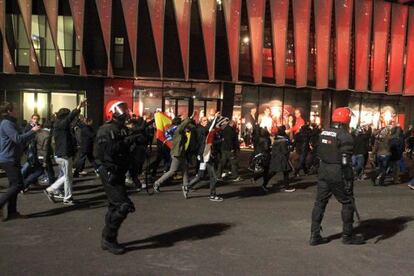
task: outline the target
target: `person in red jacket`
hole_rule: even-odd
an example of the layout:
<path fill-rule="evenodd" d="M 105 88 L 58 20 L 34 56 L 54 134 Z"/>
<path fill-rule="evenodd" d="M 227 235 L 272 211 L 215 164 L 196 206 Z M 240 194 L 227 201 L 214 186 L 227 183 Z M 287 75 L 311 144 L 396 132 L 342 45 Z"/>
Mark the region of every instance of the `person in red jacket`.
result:
<path fill-rule="evenodd" d="M 287 131 L 293 135 L 295 135 L 300 130 L 303 125 L 305 125 L 305 121 L 302 116 L 301 113 L 300 109 L 296 109 L 294 112 L 295 118 L 295 122 L 294 126 Z"/>

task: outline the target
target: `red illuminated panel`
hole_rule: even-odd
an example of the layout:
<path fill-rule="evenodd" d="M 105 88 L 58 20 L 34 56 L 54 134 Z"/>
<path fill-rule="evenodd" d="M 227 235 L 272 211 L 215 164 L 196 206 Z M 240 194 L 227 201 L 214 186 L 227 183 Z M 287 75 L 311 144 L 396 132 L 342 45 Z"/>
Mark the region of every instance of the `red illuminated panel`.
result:
<path fill-rule="evenodd" d="M 229 49 L 230 61 L 232 76 L 232 81 L 236 82 L 238 80 L 239 64 L 239 45 L 240 29 L 241 7 L 241 0 L 227 0 L 223 2 L 224 12 L 225 16 L 226 26 L 228 41 Z"/>
<path fill-rule="evenodd" d="M 134 76 L 136 75 L 137 53 L 137 41 L 138 19 L 138 14 L 139 0 L 121 0 L 126 29 L 130 48 L 133 67 L 134 72 Z"/>
<path fill-rule="evenodd" d="M 285 85 L 286 61 L 286 45 L 288 22 L 288 18 L 289 0 L 270 0 L 271 13 L 272 29 L 273 48 L 274 56 L 274 66 L 276 85 Z"/>
<path fill-rule="evenodd" d="M 43 0 L 44 5 L 47 16 L 50 29 L 51 33 L 51 35 L 55 50 L 56 61 L 55 68 L 55 74 L 61 75 L 64 73 L 60 53 L 58 48 L 57 39 L 57 26 L 58 4 L 58 0 Z"/>
<path fill-rule="evenodd" d="M 0 0 L 0 35 L 3 35 L 3 69 L 4 73 L 15 73 L 15 69 L 12 57 L 11 57 L 8 45 L 5 36 L 5 0 Z"/>
<path fill-rule="evenodd" d="M 371 32 L 372 10 L 372 0 L 366 0 L 362 1 L 356 1 L 355 4 L 355 91 L 368 91 L 369 61 L 369 56 L 371 41 Z"/>
<path fill-rule="evenodd" d="M 83 34 L 84 16 L 85 0 L 69 0 L 73 21 L 77 42 L 80 48 L 80 75 L 85 76 L 87 75 L 85 61 L 84 62 L 83 51 Z"/>
<path fill-rule="evenodd" d="M 391 4 L 386 2 L 380 1 L 374 1 L 374 40 L 373 63 L 372 61 L 373 67 L 371 79 L 372 81 L 372 92 L 385 92 L 385 81 L 387 61 L 387 47 L 390 18 Z"/>
<path fill-rule="evenodd" d="M 165 0 L 147 0 L 148 5 L 151 22 L 154 40 L 155 40 L 155 44 L 160 72 L 161 78 L 163 75 L 163 51 L 164 29 L 164 24 L 165 4 Z"/>
<path fill-rule="evenodd" d="M 311 4 L 311 0 L 292 0 L 293 6 L 294 32 L 295 53 L 296 83 L 296 87 L 303 87 L 307 85 L 308 56 L 308 52 L 310 24 Z"/>
<path fill-rule="evenodd" d="M 96 4 L 100 21 L 101 28 L 103 35 L 104 42 L 108 60 L 107 65 L 108 66 L 107 70 L 107 74 L 110 78 L 113 74 L 111 59 L 111 28 L 112 6 L 112 0 L 96 0 Z"/>
<path fill-rule="evenodd" d="M 336 31 L 336 90 L 345 90 L 349 88 L 349 77 L 351 42 L 350 38 L 351 32 L 352 22 L 353 0 L 336 0 L 335 3 Z"/>
<path fill-rule="evenodd" d="M 209 81 L 214 80 L 215 76 L 215 45 L 216 23 L 216 0 L 204 0 L 199 2 L 199 8 L 202 28 L 206 58 L 207 62 Z"/>
<path fill-rule="evenodd" d="M 30 49 L 29 62 L 29 73 L 32 74 L 38 74 L 40 73 L 35 50 L 34 49 L 33 42 L 31 38 L 31 27 L 32 1 L 30 0 L 19 0 L 18 2 L 22 17 L 24 26 L 29 44 Z"/>
<path fill-rule="evenodd" d="M 391 41 L 389 71 L 388 90 L 389 94 L 402 94 L 403 74 L 403 65 L 406 31 L 407 20 L 408 12 L 408 8 L 409 7 L 397 4 L 392 4 Z"/>
<path fill-rule="evenodd" d="M 191 1 L 185 0 L 174 0 L 174 4 L 177 26 L 179 39 L 181 51 L 182 60 L 184 69 L 185 80 L 188 80 L 189 72 L 189 38 L 190 34 L 191 12 Z"/>
<path fill-rule="evenodd" d="M 404 91 L 404 95 L 414 95 L 414 7 L 410 7 L 409 10 L 408 31 L 407 42 L 407 51 L 405 60 L 406 64 L 405 78 Z"/>
<path fill-rule="evenodd" d="M 264 20 L 265 4 L 265 0 L 247 0 L 247 7 L 251 40 L 252 54 L 253 77 L 255 83 L 259 83 L 262 81 L 263 65 L 263 42 Z"/>
<path fill-rule="evenodd" d="M 317 48 L 316 57 L 316 87 L 319 89 L 327 88 L 328 86 L 329 55 L 330 51 L 330 34 L 332 7 L 332 0 L 314 0 L 315 26 L 316 50 Z"/>

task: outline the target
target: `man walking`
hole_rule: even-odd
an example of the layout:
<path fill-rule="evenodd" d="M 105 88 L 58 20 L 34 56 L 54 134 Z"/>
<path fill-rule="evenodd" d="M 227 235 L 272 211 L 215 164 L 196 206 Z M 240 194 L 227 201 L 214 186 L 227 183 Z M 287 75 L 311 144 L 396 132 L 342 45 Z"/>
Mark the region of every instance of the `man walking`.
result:
<path fill-rule="evenodd" d="M 53 133 L 55 141 L 55 162 L 59 165 L 59 169 L 63 174 L 50 186 L 45 191 L 46 196 L 53 202 L 55 202 L 55 197 L 58 193 L 61 187 L 64 186 L 64 192 L 63 205 L 74 205 L 75 203 L 72 196 L 72 169 L 73 163 L 72 158 L 75 153 L 75 147 L 70 127 L 72 122 L 79 114 L 81 108 L 85 106 L 86 102 L 84 98 L 75 109 L 71 111 L 66 108 L 61 108 L 57 113 L 57 119 L 54 124 L 54 131 Z"/>
<path fill-rule="evenodd" d="M 22 217 L 17 211 L 17 197 L 19 192 L 23 186 L 23 178 L 22 178 L 20 165 L 21 151 L 22 147 L 34 137 L 34 133 L 40 129 L 40 126 L 36 125 L 24 134 L 20 134 L 16 124 L 16 119 L 11 115 L 13 111 L 13 104 L 5 102 L 0 107 L 0 114 L 1 118 L 0 127 L 0 167 L 6 172 L 9 182 L 9 187 L 7 191 L 0 196 L 0 215 L 2 220 Z M 5 206 L 7 203 L 7 211 Z"/>

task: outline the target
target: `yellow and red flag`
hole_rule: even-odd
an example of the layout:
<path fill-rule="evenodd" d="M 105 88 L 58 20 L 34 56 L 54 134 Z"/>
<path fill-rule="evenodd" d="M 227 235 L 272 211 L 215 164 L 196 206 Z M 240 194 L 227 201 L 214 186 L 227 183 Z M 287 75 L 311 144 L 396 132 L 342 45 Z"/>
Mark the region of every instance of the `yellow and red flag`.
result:
<path fill-rule="evenodd" d="M 165 143 L 171 150 L 172 146 L 172 143 L 166 139 L 165 133 L 167 129 L 171 126 L 172 122 L 172 120 L 168 115 L 163 112 L 156 112 L 154 116 L 156 128 L 156 139 L 157 139 L 163 143 Z"/>

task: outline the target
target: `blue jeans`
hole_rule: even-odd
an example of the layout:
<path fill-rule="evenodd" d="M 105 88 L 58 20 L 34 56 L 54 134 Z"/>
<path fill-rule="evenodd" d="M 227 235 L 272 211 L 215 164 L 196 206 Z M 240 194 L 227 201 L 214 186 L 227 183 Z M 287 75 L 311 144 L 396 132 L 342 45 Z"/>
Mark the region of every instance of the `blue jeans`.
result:
<path fill-rule="evenodd" d="M 377 167 L 378 165 L 377 172 L 377 177 L 380 177 L 381 181 L 381 182 L 385 179 L 387 171 L 388 166 L 389 168 L 390 158 L 392 156 L 388 155 L 377 155 Z"/>
<path fill-rule="evenodd" d="M 353 155 L 352 158 L 352 166 L 353 166 L 357 177 L 359 177 L 362 173 L 364 169 L 365 160 L 364 155 L 360 154 L 356 155 Z"/>

